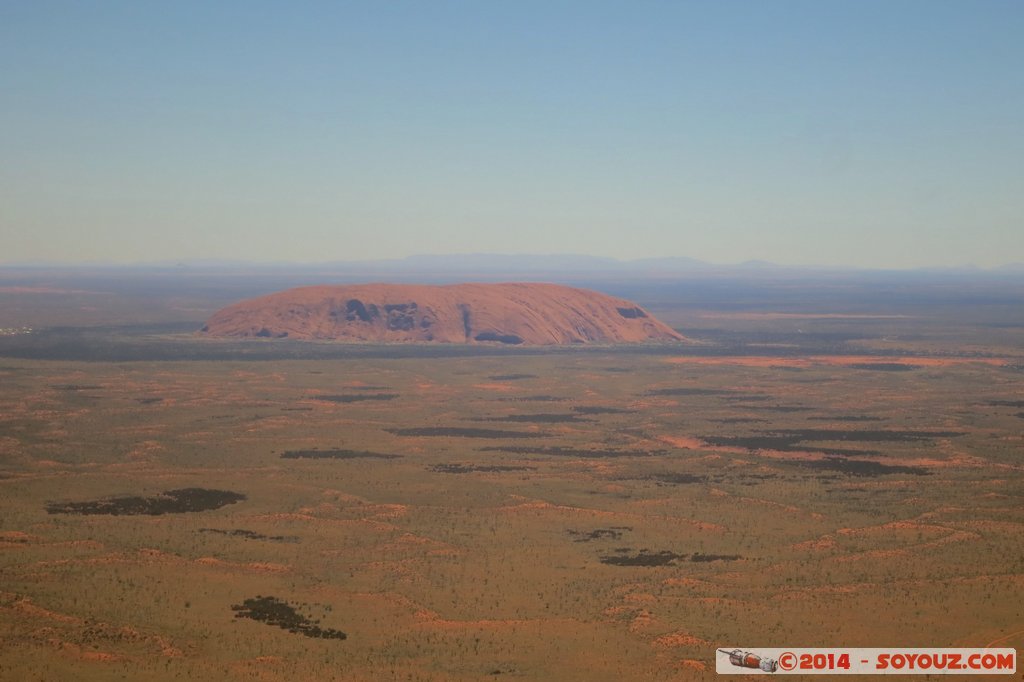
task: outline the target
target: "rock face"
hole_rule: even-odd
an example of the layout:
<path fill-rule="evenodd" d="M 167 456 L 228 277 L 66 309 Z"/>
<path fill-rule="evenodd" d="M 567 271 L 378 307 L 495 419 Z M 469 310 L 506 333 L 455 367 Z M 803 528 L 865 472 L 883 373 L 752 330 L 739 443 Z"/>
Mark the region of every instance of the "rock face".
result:
<path fill-rule="evenodd" d="M 200 332 L 213 336 L 340 340 L 354 342 L 397 342 L 484 343 L 542 345 L 597 343 L 681 342 L 685 338 L 632 302 L 591 291 L 550 284 L 512 283 L 508 284 L 462 284 L 443 286 L 383 284 L 302 287 L 243 301 L 220 310 L 210 318 Z"/>

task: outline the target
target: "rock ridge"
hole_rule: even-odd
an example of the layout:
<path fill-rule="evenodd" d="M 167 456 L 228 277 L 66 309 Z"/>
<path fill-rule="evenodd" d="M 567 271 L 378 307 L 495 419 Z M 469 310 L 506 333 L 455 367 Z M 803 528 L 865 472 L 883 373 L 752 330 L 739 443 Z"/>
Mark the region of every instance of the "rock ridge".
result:
<path fill-rule="evenodd" d="M 465 284 L 443 285 L 373 284 L 301 287 L 235 303 L 212 315 L 200 332 L 210 336 L 335 340 L 370 343 L 432 343 L 542 345 L 673 342 L 687 339 L 633 302 L 589 290 L 545 283 Z"/>

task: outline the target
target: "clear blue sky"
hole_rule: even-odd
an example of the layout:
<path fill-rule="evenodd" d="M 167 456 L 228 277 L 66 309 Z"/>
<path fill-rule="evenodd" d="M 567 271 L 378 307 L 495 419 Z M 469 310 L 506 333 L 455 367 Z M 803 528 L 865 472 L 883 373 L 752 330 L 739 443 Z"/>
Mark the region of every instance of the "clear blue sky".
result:
<path fill-rule="evenodd" d="M 503 1 L 331 2 L 67 2 L 0 0 L 0 262 L 225 258 L 308 261 L 392 257 L 423 253 L 581 253 L 622 258 L 688 256 L 723 263 L 762 259 L 783 263 L 897 267 L 1024 262 L 1024 2 L 973 0 L 618 2 Z"/>

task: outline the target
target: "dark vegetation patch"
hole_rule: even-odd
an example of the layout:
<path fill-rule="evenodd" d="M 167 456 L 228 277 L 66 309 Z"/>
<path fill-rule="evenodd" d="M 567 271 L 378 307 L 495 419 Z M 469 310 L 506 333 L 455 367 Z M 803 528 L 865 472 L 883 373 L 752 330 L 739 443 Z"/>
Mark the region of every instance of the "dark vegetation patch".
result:
<path fill-rule="evenodd" d="M 807 461 L 797 461 L 793 463 L 803 467 L 815 469 L 836 471 L 857 476 L 876 476 L 890 474 L 905 474 L 921 476 L 930 475 L 930 471 L 924 467 L 882 464 L 877 462 L 847 459 L 843 458 L 828 458 L 823 460 Z"/>
<path fill-rule="evenodd" d="M 646 395 L 651 396 L 713 396 L 732 395 L 736 393 L 730 390 L 693 387 L 680 387 L 678 388 L 673 388 L 655 389 L 647 392 Z"/>
<path fill-rule="evenodd" d="M 536 448 L 516 446 L 494 446 L 481 448 L 481 451 L 494 451 L 515 454 L 525 454 L 580 458 L 584 459 L 599 458 L 639 457 L 660 456 L 668 454 L 668 450 L 648 450 L 644 451 L 634 450 L 608 449 L 582 449 L 560 446 L 540 446 Z"/>
<path fill-rule="evenodd" d="M 843 415 L 839 416 L 810 416 L 806 418 L 810 421 L 826 421 L 849 422 L 870 422 L 883 421 L 882 417 L 866 415 Z"/>
<path fill-rule="evenodd" d="M 99 385 L 77 384 L 54 384 L 49 387 L 55 390 L 68 391 L 95 390 L 101 390 L 103 387 Z"/>
<path fill-rule="evenodd" d="M 323 395 L 311 396 L 316 400 L 340 403 L 350 403 L 368 401 L 387 401 L 399 398 L 398 394 L 343 394 L 339 395 Z"/>
<path fill-rule="evenodd" d="M 575 530 L 571 529 L 567 531 L 569 535 L 573 537 L 573 542 L 588 542 L 596 540 L 616 540 L 620 539 L 624 531 L 632 531 L 632 527 L 620 526 L 605 528 L 600 528 L 589 531 Z"/>
<path fill-rule="evenodd" d="M 511 334 L 500 334 L 493 332 L 482 332 L 473 337 L 477 341 L 494 341 L 504 344 L 517 345 L 523 343 L 523 339 L 517 335 Z"/>
<path fill-rule="evenodd" d="M 209 528 L 202 528 L 197 532 L 216 534 L 245 539 L 256 540 L 295 543 L 299 541 L 299 536 L 272 535 L 272 536 L 245 529 L 232 529 L 228 530 Z"/>
<path fill-rule="evenodd" d="M 773 405 L 769 406 L 765 405 L 757 405 L 755 406 L 749 406 L 750 409 L 769 411 L 784 413 L 790 413 L 811 411 L 815 408 L 803 406 Z"/>
<path fill-rule="evenodd" d="M 529 423 L 568 423 L 591 422 L 594 420 L 584 418 L 576 414 L 543 413 L 539 414 L 524 414 L 476 418 L 471 421 L 488 422 L 506 422 Z"/>
<path fill-rule="evenodd" d="M 766 423 L 768 420 L 760 418 L 736 417 L 727 417 L 729 418 L 710 419 L 709 421 L 716 423 L 728 424 L 747 423 Z"/>
<path fill-rule="evenodd" d="M 505 402 L 560 402 L 566 400 L 566 398 L 549 395 L 530 395 L 528 396 L 502 397 L 497 400 Z"/>
<path fill-rule="evenodd" d="M 281 454 L 281 458 L 290 459 L 380 459 L 388 460 L 400 458 L 402 455 L 377 453 L 373 452 L 344 449 L 331 449 L 327 450 L 309 449 L 307 450 L 294 450 L 286 451 Z"/>
<path fill-rule="evenodd" d="M 742 555 L 708 554 L 699 553 L 689 554 L 678 554 L 665 550 L 654 552 L 645 549 L 629 555 L 630 550 L 621 548 L 616 550 L 617 554 L 599 557 L 601 562 L 608 565 L 653 567 L 658 566 L 675 565 L 675 560 L 687 560 L 700 563 L 718 561 L 733 561 L 741 559 Z"/>
<path fill-rule="evenodd" d="M 635 371 L 629 368 L 619 367 L 606 367 L 603 371 L 614 373 L 630 373 Z"/>
<path fill-rule="evenodd" d="M 797 437 L 801 440 L 818 441 L 890 442 L 929 442 L 935 439 L 963 436 L 965 432 L 949 431 L 923 431 L 890 429 L 862 430 L 820 429 L 794 429 L 776 432 Z"/>
<path fill-rule="evenodd" d="M 284 629 L 290 632 L 312 638 L 344 640 L 348 637 L 345 633 L 334 629 L 319 627 L 318 622 L 301 615 L 293 606 L 272 596 L 265 597 L 259 596 L 247 599 L 240 605 L 234 605 L 230 608 L 235 612 L 235 618 L 247 618 Z"/>
<path fill-rule="evenodd" d="M 733 483 L 746 486 L 752 486 L 760 484 L 766 481 L 779 478 L 778 474 L 766 473 L 731 473 L 717 477 L 716 482 L 723 483 Z"/>
<path fill-rule="evenodd" d="M 449 427 L 413 427 L 411 428 L 385 429 L 389 433 L 401 436 L 424 437 L 458 437 L 492 439 L 501 439 L 532 438 L 546 437 L 547 434 L 536 432 L 526 432 L 479 428 Z"/>
<path fill-rule="evenodd" d="M 796 429 L 790 430 L 768 431 L 749 436 L 702 436 L 701 440 L 711 446 L 731 446 L 742 447 L 753 450 L 761 449 L 786 450 L 808 450 L 798 445 L 805 442 L 836 441 L 863 442 L 930 442 L 937 438 L 945 438 L 963 435 L 963 432 L 939 431 L 813 429 L 812 429 Z"/>
<path fill-rule="evenodd" d="M 687 485 L 708 483 L 725 484 L 735 484 L 747 486 L 752 486 L 760 484 L 766 481 L 779 478 L 778 474 L 770 473 L 756 473 L 737 471 L 709 475 L 701 475 L 682 472 L 653 473 L 649 474 L 620 477 L 616 480 L 636 480 L 653 481 L 660 485 Z"/>
<path fill-rule="evenodd" d="M 741 559 L 742 555 L 711 554 L 695 553 L 688 558 L 692 562 L 703 562 L 726 561 L 733 561 Z"/>
<path fill-rule="evenodd" d="M 725 396 L 724 400 L 728 402 L 758 402 L 772 400 L 772 396 L 757 394 L 752 394 L 750 395 L 733 395 Z"/>
<path fill-rule="evenodd" d="M 993 406 L 998 406 L 1020 408 L 1024 408 L 1024 400 L 990 400 L 985 403 L 986 405 Z"/>
<path fill-rule="evenodd" d="M 311 411 L 315 408 L 309 407 L 282 407 L 280 411 L 298 412 L 307 411 Z"/>
<path fill-rule="evenodd" d="M 453 464 L 440 464 L 429 467 L 429 470 L 440 473 L 459 474 L 479 472 L 492 473 L 519 471 L 529 471 L 536 470 L 536 467 L 517 465 L 470 465 L 451 463 Z"/>
<path fill-rule="evenodd" d="M 637 411 L 623 408 L 597 406 L 575 406 L 571 408 L 576 413 L 587 415 L 616 414 L 633 414 Z"/>
<path fill-rule="evenodd" d="M 797 429 L 766 432 L 748 436 L 702 436 L 701 440 L 709 446 L 740 447 L 753 451 L 760 450 L 773 450 L 785 452 L 810 452 L 839 457 L 856 456 L 879 456 L 885 454 L 877 450 L 820 447 L 806 444 L 810 442 L 833 441 L 864 442 L 931 442 L 935 439 L 960 436 L 963 432 L 942 431 L 864 430 L 820 429 Z M 826 468 L 840 468 L 838 464 Z M 886 473 L 899 473 L 894 470 Z"/>
<path fill-rule="evenodd" d="M 141 404 L 146 405 L 158 403 L 163 401 L 163 398 L 157 397 L 145 397 L 143 398 L 136 398 L 135 401 Z"/>
<path fill-rule="evenodd" d="M 506 374 L 492 375 L 487 377 L 488 379 L 496 381 L 512 381 L 537 378 L 537 375 L 521 373 L 514 373 L 510 374 Z"/>
<path fill-rule="evenodd" d="M 862 370 L 883 371 L 896 371 L 894 372 L 910 371 L 916 369 L 916 366 L 899 363 L 877 362 L 879 363 L 855 363 L 848 365 L 850 368 Z"/>
<path fill-rule="evenodd" d="M 635 554 L 629 554 L 609 555 L 600 557 L 601 563 L 618 566 L 637 566 L 650 567 L 672 565 L 678 559 L 685 558 L 685 555 L 676 554 L 670 551 L 664 550 L 657 552 L 650 552 L 647 550 L 642 550 Z"/>
<path fill-rule="evenodd" d="M 141 497 L 137 496 L 78 502 L 48 503 L 46 509 L 49 514 L 109 515 L 160 515 L 170 513 L 182 513 L 212 510 L 247 499 L 245 495 L 229 491 L 195 488 L 186 488 L 167 491 L 151 497 Z"/>
<path fill-rule="evenodd" d="M 803 444 L 803 439 L 794 436 L 783 434 L 770 434 L 768 435 L 742 436 L 710 436 L 701 438 L 708 446 L 729 447 L 738 447 L 753 451 L 762 450 L 774 450 L 784 452 L 808 452 L 839 456 L 861 456 L 870 455 L 875 456 L 882 455 L 881 451 L 860 449 L 840 448 L 829 448 Z"/>
<path fill-rule="evenodd" d="M 653 474 L 649 476 L 650 479 L 669 484 L 696 484 L 708 482 L 708 477 L 706 476 L 687 473 L 662 473 L 660 474 Z"/>

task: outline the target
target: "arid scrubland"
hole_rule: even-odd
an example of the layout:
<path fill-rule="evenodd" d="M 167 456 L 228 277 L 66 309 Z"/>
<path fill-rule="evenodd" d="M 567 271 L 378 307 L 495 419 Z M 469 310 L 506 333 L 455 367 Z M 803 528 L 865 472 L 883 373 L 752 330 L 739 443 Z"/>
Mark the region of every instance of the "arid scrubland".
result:
<path fill-rule="evenodd" d="M 494 674 L 530 679 L 681 679 L 710 677 L 715 646 L 791 643 L 803 646 L 981 646 L 1020 625 L 1024 546 L 1020 370 L 1003 361 L 789 357 L 763 358 L 556 352 L 538 355 L 461 358 L 290 361 L 81 363 L 10 360 L 3 362 L 0 569 L 0 672 L 18 679 L 211 679 L 475 679 Z"/>

